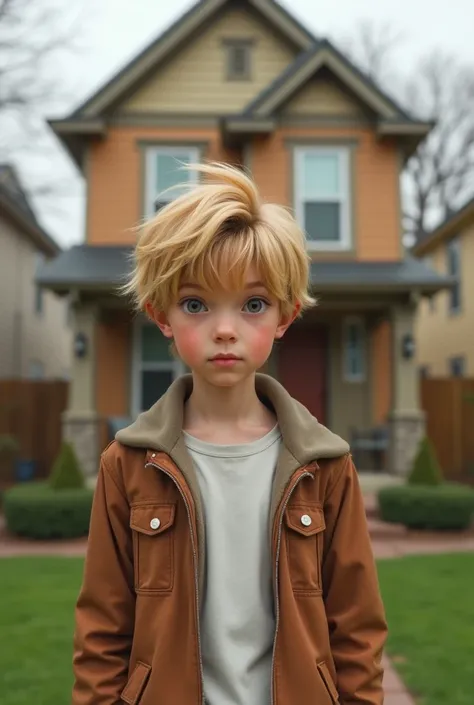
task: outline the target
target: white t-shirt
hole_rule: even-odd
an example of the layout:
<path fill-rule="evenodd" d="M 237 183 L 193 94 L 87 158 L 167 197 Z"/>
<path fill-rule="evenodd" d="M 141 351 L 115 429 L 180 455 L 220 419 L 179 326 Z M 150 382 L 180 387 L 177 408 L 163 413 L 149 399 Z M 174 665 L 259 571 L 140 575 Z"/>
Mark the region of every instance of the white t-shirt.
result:
<path fill-rule="evenodd" d="M 272 484 L 278 456 L 281 438 L 280 430 L 276 427 L 264 437 L 250 443 L 232 446 L 207 443 L 184 433 L 184 439 L 195 465 L 203 503 L 206 531 L 206 552 L 205 583 L 201 614 L 201 636 L 206 705 L 266 705 L 270 703 L 272 658 L 275 623 L 269 538 L 269 515 Z"/>

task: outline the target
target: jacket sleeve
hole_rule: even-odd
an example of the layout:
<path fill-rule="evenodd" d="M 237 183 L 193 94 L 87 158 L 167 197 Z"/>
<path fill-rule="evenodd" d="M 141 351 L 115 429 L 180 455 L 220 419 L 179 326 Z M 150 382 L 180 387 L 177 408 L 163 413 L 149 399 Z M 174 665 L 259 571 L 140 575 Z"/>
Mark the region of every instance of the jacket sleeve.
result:
<path fill-rule="evenodd" d="M 323 581 L 325 605 L 330 635 L 331 649 L 337 674 L 337 687 L 342 705 L 383 705 L 383 696 L 381 659 L 387 635 L 387 626 L 368 529 L 363 498 L 352 457 L 348 455 L 333 465 L 332 475 L 329 480 L 325 502 L 326 540 L 323 564 Z"/>
<path fill-rule="evenodd" d="M 135 595 L 133 585 L 133 559 L 132 542 L 129 526 L 129 505 L 121 483 L 107 466 L 104 456 L 102 456 L 93 503 L 83 582 L 76 606 L 73 663 L 74 679 L 72 705 L 117 705 L 121 703 L 120 694 L 126 684 L 133 632 L 135 605 Z"/>

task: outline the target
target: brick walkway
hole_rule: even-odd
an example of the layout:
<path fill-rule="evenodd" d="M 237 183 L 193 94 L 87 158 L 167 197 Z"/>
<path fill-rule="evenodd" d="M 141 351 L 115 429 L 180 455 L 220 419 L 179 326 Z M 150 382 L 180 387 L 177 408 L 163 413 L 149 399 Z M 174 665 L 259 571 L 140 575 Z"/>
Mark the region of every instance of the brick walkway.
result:
<path fill-rule="evenodd" d="M 367 497 L 368 519 L 374 553 L 376 558 L 389 558 L 400 557 L 404 555 L 441 553 L 457 551 L 474 551 L 474 532 L 468 532 L 464 534 L 442 535 L 409 532 L 400 527 L 395 527 L 382 523 L 376 517 L 373 497 Z M 84 556 L 87 542 L 83 539 L 69 541 L 37 542 L 16 538 L 7 534 L 2 517 L 0 517 L 0 558 L 9 556 L 48 555 L 71 557 Z M 383 661 L 385 671 L 384 680 L 385 696 L 384 705 L 416 705 L 386 655 Z"/>

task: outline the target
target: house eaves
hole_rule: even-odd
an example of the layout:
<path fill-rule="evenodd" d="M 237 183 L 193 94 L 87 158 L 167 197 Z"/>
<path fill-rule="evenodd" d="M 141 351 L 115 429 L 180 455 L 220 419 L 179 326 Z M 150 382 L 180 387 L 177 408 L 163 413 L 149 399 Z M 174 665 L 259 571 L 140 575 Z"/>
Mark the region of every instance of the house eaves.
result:
<path fill-rule="evenodd" d="M 450 215 L 437 227 L 433 230 L 421 236 L 415 245 L 412 250 L 413 254 L 418 257 L 422 257 L 426 255 L 444 241 L 448 240 L 474 221 L 474 198 L 472 198 L 456 211 Z"/>

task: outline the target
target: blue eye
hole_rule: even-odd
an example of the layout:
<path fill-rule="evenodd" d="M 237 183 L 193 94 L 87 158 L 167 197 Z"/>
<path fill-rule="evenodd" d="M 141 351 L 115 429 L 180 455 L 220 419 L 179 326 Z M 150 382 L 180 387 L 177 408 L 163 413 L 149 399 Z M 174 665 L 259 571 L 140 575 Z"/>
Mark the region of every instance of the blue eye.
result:
<path fill-rule="evenodd" d="M 252 314 L 256 314 L 263 313 L 266 309 L 268 307 L 268 303 L 263 299 L 259 297 L 253 297 L 245 304 L 244 308 L 246 312 Z"/>
<path fill-rule="evenodd" d="M 192 314 L 198 314 L 202 312 L 207 309 L 203 302 L 198 299 L 194 298 L 188 298 L 181 303 L 181 306 L 185 313 Z"/>

